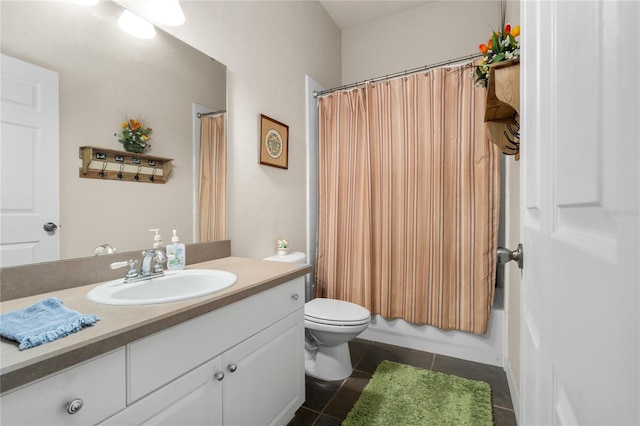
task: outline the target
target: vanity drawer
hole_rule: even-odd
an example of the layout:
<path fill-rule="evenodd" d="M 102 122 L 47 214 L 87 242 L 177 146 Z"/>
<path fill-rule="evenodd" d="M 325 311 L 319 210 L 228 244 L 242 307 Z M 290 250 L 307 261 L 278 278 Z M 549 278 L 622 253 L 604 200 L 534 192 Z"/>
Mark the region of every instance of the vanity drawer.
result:
<path fill-rule="evenodd" d="M 129 404 L 148 394 L 230 348 L 273 324 L 304 306 L 304 276 L 293 280 L 176 326 L 132 343 L 128 345 L 129 381 L 128 386 Z"/>
<path fill-rule="evenodd" d="M 9 392 L 0 396 L 1 420 L 2 425 L 82 425 L 95 424 L 126 407 L 126 378 L 125 349 L 121 348 L 107 354 L 97 357 L 78 365 L 46 377 L 36 382 Z M 82 405 L 74 414 L 70 414 L 67 407 L 71 401 L 81 401 Z"/>

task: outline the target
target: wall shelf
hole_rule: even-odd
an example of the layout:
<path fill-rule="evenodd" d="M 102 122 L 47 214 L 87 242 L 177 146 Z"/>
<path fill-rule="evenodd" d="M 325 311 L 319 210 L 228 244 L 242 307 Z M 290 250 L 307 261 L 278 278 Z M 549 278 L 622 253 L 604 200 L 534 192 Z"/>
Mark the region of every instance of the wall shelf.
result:
<path fill-rule="evenodd" d="M 512 140 L 517 139 L 513 133 L 518 125 L 520 110 L 520 68 L 519 59 L 501 62 L 490 67 L 490 71 L 487 90 L 487 98 L 485 116 L 490 140 L 499 147 L 502 152 L 508 155 L 515 155 L 515 159 L 519 160 L 519 145 L 515 145 L 510 142 L 506 135 L 510 136 Z"/>
<path fill-rule="evenodd" d="M 137 154 L 129 152 L 89 146 L 79 147 L 79 157 L 82 161 L 82 165 L 79 170 L 79 177 L 84 178 L 138 182 L 162 184 L 166 182 L 171 171 L 173 159 L 143 154 Z"/>

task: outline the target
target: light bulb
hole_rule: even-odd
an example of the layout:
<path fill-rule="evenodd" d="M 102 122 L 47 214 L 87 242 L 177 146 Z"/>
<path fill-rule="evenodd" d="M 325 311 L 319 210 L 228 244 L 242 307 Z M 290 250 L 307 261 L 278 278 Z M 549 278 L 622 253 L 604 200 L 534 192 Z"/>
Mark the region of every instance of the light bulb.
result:
<path fill-rule="evenodd" d="M 118 20 L 118 26 L 126 32 L 138 38 L 149 39 L 155 37 L 156 33 L 153 25 L 147 21 L 127 10 L 124 10 Z"/>
<path fill-rule="evenodd" d="M 162 24 L 172 26 L 181 26 L 185 21 L 185 17 L 178 0 L 149 0 L 147 3 L 147 11 L 152 19 Z"/>
<path fill-rule="evenodd" d="M 95 6 L 99 1 L 100 0 L 72 0 L 73 3 L 83 6 L 87 6 L 87 7 L 91 6 Z"/>

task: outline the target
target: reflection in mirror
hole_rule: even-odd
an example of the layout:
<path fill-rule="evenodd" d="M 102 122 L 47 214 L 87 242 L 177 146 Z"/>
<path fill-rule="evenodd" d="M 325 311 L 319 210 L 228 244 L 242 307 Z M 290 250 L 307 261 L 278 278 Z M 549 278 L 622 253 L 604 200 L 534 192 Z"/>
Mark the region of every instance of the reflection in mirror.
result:
<path fill-rule="evenodd" d="M 170 241 L 172 229 L 176 229 L 183 243 L 198 242 L 196 201 L 198 158 L 194 157 L 200 137 L 196 112 L 226 110 L 226 66 L 158 29 L 153 39 L 137 39 L 119 29 L 117 22 L 123 7 L 109 1 L 102 1 L 92 7 L 84 7 L 69 1 L 3 1 L 1 5 L 1 49 L 3 54 L 57 72 L 59 77 L 59 167 L 60 214 L 59 233 L 61 259 L 91 256 L 96 245 L 111 244 L 121 252 L 149 248 L 153 242 L 152 228 L 159 228 L 165 244 Z M 143 119 L 153 130 L 149 154 L 173 159 L 173 171 L 164 185 L 79 178 L 79 147 L 86 145 L 118 150 L 124 149 L 116 136 L 125 117 Z"/>

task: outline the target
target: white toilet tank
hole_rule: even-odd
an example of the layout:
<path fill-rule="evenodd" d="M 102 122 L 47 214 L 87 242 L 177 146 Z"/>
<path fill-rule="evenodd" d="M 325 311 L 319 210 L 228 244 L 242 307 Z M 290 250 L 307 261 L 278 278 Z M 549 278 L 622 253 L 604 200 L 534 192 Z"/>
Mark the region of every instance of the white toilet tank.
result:
<path fill-rule="evenodd" d="M 263 260 L 275 261 L 286 262 L 295 264 L 300 265 L 306 265 L 306 257 L 305 253 L 295 251 L 285 255 L 280 255 L 278 254 L 264 258 Z"/>

